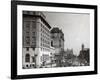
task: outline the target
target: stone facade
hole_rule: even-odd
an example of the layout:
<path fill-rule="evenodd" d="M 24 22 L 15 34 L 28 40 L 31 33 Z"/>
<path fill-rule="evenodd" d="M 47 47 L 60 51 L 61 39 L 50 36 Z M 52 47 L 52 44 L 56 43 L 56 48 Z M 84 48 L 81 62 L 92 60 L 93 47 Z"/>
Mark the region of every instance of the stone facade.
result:
<path fill-rule="evenodd" d="M 53 28 L 51 31 L 51 39 L 52 37 L 51 46 L 54 47 L 56 49 L 55 53 L 58 54 L 62 51 L 64 51 L 64 35 L 62 31 L 63 30 L 61 30 L 58 28 Z"/>
<path fill-rule="evenodd" d="M 55 59 L 56 67 L 61 67 L 62 65 L 62 63 L 63 55 L 62 55 L 64 51 L 64 35 L 62 31 L 63 30 L 61 30 L 58 28 L 52 28 L 51 33 L 51 46 L 55 48 L 54 59 Z"/>
<path fill-rule="evenodd" d="M 27 68 L 35 68 L 48 67 L 48 65 L 55 66 L 53 65 L 57 66 L 54 64 L 52 63 L 56 63 L 59 64 L 61 57 L 60 58 L 61 54 L 60 55 L 61 51 L 64 51 L 64 35 L 62 31 L 58 28 L 51 28 L 51 27 L 46 20 L 46 19 L 45 15 L 41 12 L 27 11 L 23 11 L 23 47 L 22 58 L 23 56 L 22 61 L 23 61 L 22 65 L 24 69 Z"/>
<path fill-rule="evenodd" d="M 50 38 L 51 40 L 50 29 L 51 29 L 50 25 L 46 22 L 45 17 L 43 14 L 44 13 L 39 12 L 25 11 L 23 11 L 23 68 L 31 68 L 35 67 L 37 68 L 41 67 L 42 64 L 43 66 L 43 62 L 45 59 L 45 63 L 48 62 L 50 62 L 50 58 L 49 57 L 51 52 L 50 49 L 51 51 L 50 45 L 51 41 Z M 29 56 L 29 61 L 24 61 L 27 59 L 28 59 Z M 28 57 L 25 55 L 29 55 Z"/>

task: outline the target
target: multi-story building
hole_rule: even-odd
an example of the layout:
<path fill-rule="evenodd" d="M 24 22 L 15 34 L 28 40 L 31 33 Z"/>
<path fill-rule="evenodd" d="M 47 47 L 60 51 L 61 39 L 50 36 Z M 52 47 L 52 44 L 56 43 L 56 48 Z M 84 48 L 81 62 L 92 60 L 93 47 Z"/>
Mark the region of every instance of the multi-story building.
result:
<path fill-rule="evenodd" d="M 82 50 L 81 48 L 80 53 L 78 57 L 79 57 L 80 61 L 82 64 L 83 65 L 89 65 L 90 61 L 90 52 L 89 48 L 85 48 L 83 43 L 82 45 Z"/>
<path fill-rule="evenodd" d="M 61 29 L 60 31 L 60 29 L 56 27 L 52 29 L 51 32 L 51 46 L 53 46 L 56 50 L 56 54 L 59 54 L 59 52 L 64 51 L 64 35 L 62 31 Z"/>
<path fill-rule="evenodd" d="M 46 20 L 46 19 L 45 15 L 41 12 L 29 11 L 23 11 L 23 50 L 22 55 L 23 59 L 22 57 L 23 61 L 22 59 L 23 63 L 23 68 L 31 68 L 36 67 L 36 68 L 40 67 L 44 65 L 48 62 L 50 61 L 50 53 L 51 53 L 50 51 L 51 47 L 50 49 L 51 43 L 51 36 L 50 31 L 51 27 Z"/>
<path fill-rule="evenodd" d="M 61 66 L 61 62 L 62 64 L 61 59 L 63 58 L 64 46 L 64 35 L 62 31 L 61 29 L 60 31 L 60 29 L 56 27 L 52 29 L 51 32 L 51 46 L 55 48 L 55 61 L 57 65 L 57 67 Z"/>

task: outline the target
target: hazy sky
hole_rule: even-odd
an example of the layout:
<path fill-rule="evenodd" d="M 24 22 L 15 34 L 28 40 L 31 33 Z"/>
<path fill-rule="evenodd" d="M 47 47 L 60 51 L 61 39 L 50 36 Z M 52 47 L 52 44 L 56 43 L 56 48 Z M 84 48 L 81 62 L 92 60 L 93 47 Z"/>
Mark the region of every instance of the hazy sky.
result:
<path fill-rule="evenodd" d="M 63 30 L 65 42 L 64 43 L 64 48 L 66 51 L 67 47 L 69 49 L 73 48 L 74 54 L 79 54 L 79 52 L 81 48 L 82 43 L 84 44 L 86 48 L 89 48 L 90 46 L 90 23 L 89 25 L 90 21 L 89 23 L 90 19 L 89 21 L 90 17 L 89 14 L 83 14 L 67 13 L 60 13 L 48 12 L 44 12 L 44 13 L 46 16 L 46 18 L 48 22 L 51 26 L 52 27 L 58 27 Z"/>

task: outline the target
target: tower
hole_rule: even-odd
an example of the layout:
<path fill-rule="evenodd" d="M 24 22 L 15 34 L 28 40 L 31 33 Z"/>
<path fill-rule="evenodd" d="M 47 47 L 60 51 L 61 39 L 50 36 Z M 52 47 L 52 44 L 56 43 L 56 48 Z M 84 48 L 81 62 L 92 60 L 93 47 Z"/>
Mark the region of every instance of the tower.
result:
<path fill-rule="evenodd" d="M 84 49 L 84 44 L 82 44 L 82 52 Z"/>

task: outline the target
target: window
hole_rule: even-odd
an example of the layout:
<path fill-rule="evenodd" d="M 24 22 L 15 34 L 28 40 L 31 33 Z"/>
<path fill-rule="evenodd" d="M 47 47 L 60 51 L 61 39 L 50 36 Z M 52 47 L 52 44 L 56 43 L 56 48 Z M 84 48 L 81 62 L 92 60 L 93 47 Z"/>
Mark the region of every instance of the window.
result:
<path fill-rule="evenodd" d="M 43 41 L 44 44 L 44 39 L 42 39 Z"/>
<path fill-rule="evenodd" d="M 25 37 L 26 43 L 29 42 L 30 42 L 30 37 L 28 36 Z"/>
<path fill-rule="evenodd" d="M 53 41 L 51 41 L 51 46 L 53 46 Z"/>
<path fill-rule="evenodd" d="M 28 65 L 25 66 L 28 67 Z"/>
<path fill-rule="evenodd" d="M 30 55 L 27 53 L 25 57 L 25 62 L 30 62 Z"/>
<path fill-rule="evenodd" d="M 41 30 L 42 32 L 42 28 L 41 26 Z"/>
<path fill-rule="evenodd" d="M 41 50 L 42 52 L 42 47 Z"/>
<path fill-rule="evenodd" d="M 31 37 L 27 36 L 25 37 L 29 39 Z"/>
<path fill-rule="evenodd" d="M 44 48 L 44 43 L 43 46 Z"/>
<path fill-rule="evenodd" d="M 34 47 L 36 47 L 36 42 L 32 42 L 31 46 Z M 35 50 L 34 48 L 33 50 Z"/>
<path fill-rule="evenodd" d="M 28 41 L 25 42 L 27 43 L 25 44 L 30 45 L 30 42 Z"/>
<path fill-rule="evenodd" d="M 26 31 L 25 34 L 27 36 L 31 35 L 30 34 L 29 31 Z"/>
<path fill-rule="evenodd" d="M 32 36 L 32 42 L 36 42 L 36 37 L 34 36 Z"/>
<path fill-rule="evenodd" d="M 42 42 L 41 45 L 42 47 Z"/>
<path fill-rule="evenodd" d="M 29 51 L 29 48 L 27 46 L 26 50 Z"/>
<path fill-rule="evenodd" d="M 41 40 L 42 42 L 42 38 L 41 36 Z"/>
<path fill-rule="evenodd" d="M 32 28 L 35 29 L 36 27 L 36 22 L 34 21 L 32 21 Z"/>
<path fill-rule="evenodd" d="M 35 32 L 32 32 L 33 35 L 35 35 Z"/>
<path fill-rule="evenodd" d="M 24 25 L 25 23 L 25 26 L 26 30 L 30 30 L 30 21 L 25 21 Z"/>
<path fill-rule="evenodd" d="M 32 62 L 35 62 L 35 57 L 32 57 Z"/>
<path fill-rule="evenodd" d="M 43 32 L 44 34 L 44 30 L 42 30 Z"/>
<path fill-rule="evenodd" d="M 41 22 L 41 28 L 43 26 Z"/>
<path fill-rule="evenodd" d="M 35 47 L 31 48 L 34 50 L 35 50 Z"/>

